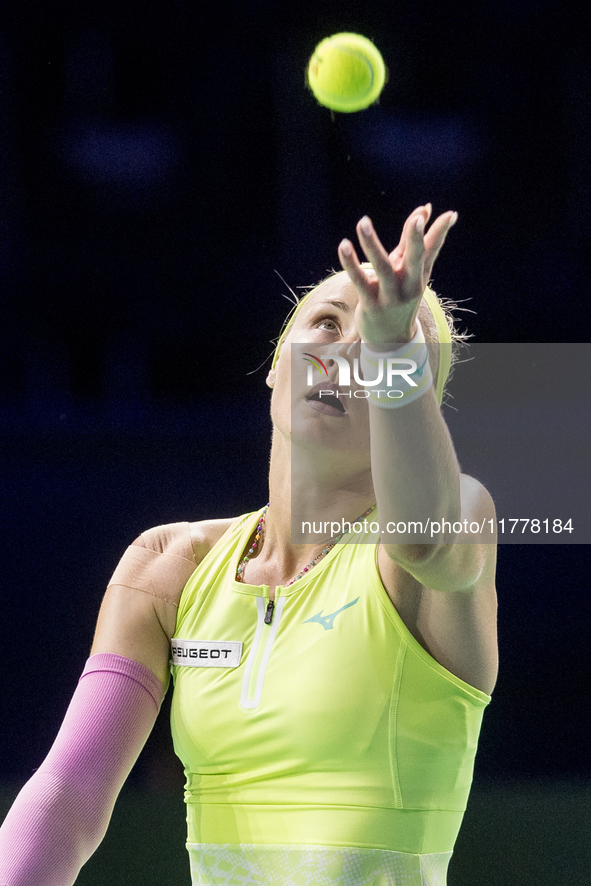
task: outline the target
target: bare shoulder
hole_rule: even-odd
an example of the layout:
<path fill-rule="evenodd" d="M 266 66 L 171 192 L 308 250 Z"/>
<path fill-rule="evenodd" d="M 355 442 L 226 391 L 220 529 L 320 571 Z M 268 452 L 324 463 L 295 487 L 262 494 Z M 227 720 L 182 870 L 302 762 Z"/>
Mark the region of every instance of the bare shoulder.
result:
<path fill-rule="evenodd" d="M 130 658 L 147 666 L 167 685 L 168 675 L 169 644 L 175 628 L 177 610 L 183 590 L 194 571 L 214 545 L 234 521 L 229 519 L 166 524 L 149 529 L 141 533 L 125 551 L 109 583 L 101 606 L 91 653 L 110 652 Z"/>
<path fill-rule="evenodd" d="M 222 518 L 190 522 L 181 522 L 160 525 L 149 529 L 140 534 L 133 544 L 160 553 L 171 554 L 194 560 L 198 564 L 217 541 L 232 524 L 236 518 Z"/>
<path fill-rule="evenodd" d="M 192 522 L 182 522 L 160 525 L 142 532 L 126 550 L 109 582 L 109 586 L 120 585 L 150 594 L 176 606 L 186 583 L 196 568 L 236 518 Z"/>
<path fill-rule="evenodd" d="M 198 563 L 202 561 L 207 554 L 238 518 L 234 517 L 199 521 L 189 524 L 191 543 L 195 558 Z"/>

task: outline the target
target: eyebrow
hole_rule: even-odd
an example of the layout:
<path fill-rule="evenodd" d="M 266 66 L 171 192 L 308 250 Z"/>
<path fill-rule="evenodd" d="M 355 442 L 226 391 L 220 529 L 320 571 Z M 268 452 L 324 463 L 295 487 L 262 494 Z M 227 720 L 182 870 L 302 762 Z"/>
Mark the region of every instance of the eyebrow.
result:
<path fill-rule="evenodd" d="M 336 300 L 331 300 L 329 301 L 324 301 L 316 305 L 317 308 L 323 306 L 331 306 L 342 310 L 346 312 L 350 312 L 351 310 L 350 306 L 342 301 Z"/>

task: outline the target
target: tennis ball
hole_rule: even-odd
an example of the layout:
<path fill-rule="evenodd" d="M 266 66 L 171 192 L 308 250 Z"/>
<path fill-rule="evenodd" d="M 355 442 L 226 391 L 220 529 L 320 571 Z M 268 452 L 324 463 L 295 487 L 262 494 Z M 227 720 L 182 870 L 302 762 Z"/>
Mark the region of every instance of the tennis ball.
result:
<path fill-rule="evenodd" d="M 369 39 L 354 33 L 338 33 L 321 41 L 317 46 L 309 62 L 307 73 L 307 82 L 313 94 L 320 103 L 331 110 L 348 113 L 355 112 L 366 108 L 378 99 L 386 80 L 387 72 L 382 56 L 379 51 Z"/>

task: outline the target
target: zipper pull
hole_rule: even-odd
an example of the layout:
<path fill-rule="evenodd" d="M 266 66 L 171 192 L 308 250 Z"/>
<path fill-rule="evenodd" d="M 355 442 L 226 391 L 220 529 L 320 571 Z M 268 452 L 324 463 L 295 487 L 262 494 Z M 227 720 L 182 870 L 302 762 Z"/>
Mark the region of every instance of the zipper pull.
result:
<path fill-rule="evenodd" d="M 269 600 L 266 610 L 264 620 L 264 624 L 270 625 L 272 621 L 274 608 L 274 601 Z"/>

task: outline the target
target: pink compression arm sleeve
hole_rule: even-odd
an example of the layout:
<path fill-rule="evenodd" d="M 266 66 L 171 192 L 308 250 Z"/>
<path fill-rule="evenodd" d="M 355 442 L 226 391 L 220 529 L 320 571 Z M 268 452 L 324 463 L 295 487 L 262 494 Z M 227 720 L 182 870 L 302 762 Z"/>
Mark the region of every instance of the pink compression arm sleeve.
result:
<path fill-rule="evenodd" d="M 116 654 L 100 653 L 89 658 L 55 741 L 46 759 L 18 795 L 0 830 L 0 886 L 69 886 L 73 884 L 82 866 L 97 848 L 105 834 L 117 796 L 151 731 L 164 696 L 164 690 L 158 678 L 145 666 Z"/>

